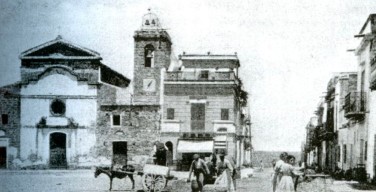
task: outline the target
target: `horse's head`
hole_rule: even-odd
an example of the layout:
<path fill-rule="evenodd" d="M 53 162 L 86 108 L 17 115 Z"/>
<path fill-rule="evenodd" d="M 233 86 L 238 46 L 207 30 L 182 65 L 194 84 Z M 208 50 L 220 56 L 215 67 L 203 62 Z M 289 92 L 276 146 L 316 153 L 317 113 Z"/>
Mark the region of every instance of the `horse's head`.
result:
<path fill-rule="evenodd" d="M 100 168 L 96 167 L 95 169 L 94 176 L 96 179 L 98 176 L 101 172 Z"/>

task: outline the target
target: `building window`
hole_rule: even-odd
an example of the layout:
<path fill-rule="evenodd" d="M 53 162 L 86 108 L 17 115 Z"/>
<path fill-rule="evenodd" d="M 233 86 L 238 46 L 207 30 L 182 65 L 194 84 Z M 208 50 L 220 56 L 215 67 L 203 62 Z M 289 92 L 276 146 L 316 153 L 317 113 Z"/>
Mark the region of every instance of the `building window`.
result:
<path fill-rule="evenodd" d="M 343 163 L 346 163 L 347 152 L 346 145 L 343 145 Z"/>
<path fill-rule="evenodd" d="M 229 109 L 221 109 L 221 120 L 229 120 Z"/>
<path fill-rule="evenodd" d="M 145 56 L 145 62 L 144 66 L 147 67 L 154 67 L 154 54 L 155 50 L 153 46 L 149 44 L 150 45 L 145 46 L 144 52 Z"/>
<path fill-rule="evenodd" d="M 121 119 L 120 115 L 112 115 L 112 126 L 120 126 L 121 124 Z"/>
<path fill-rule="evenodd" d="M 209 71 L 208 70 L 205 70 L 201 71 L 200 75 L 200 79 L 208 79 L 209 75 Z"/>
<path fill-rule="evenodd" d="M 167 119 L 172 120 L 174 119 L 174 109 L 172 108 L 167 108 Z"/>
<path fill-rule="evenodd" d="M 51 114 L 54 116 L 62 116 L 64 115 L 66 110 L 66 106 L 64 102 L 62 100 L 56 99 L 52 101 L 50 108 Z"/>
<path fill-rule="evenodd" d="M 191 130 L 205 130 L 205 104 L 201 103 L 192 103 L 191 108 Z"/>
<path fill-rule="evenodd" d="M 3 126 L 4 125 L 8 124 L 8 114 L 2 114 L 1 118 Z"/>

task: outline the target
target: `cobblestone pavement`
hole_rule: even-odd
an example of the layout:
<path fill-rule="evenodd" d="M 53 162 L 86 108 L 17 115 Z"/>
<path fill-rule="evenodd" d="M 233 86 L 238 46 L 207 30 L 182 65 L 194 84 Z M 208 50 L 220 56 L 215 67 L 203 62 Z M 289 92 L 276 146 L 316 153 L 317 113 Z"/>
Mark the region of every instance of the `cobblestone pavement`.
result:
<path fill-rule="evenodd" d="M 40 170 L 34 171 L 30 170 L 22 171 L 14 171 L 0 170 L 0 191 L 5 192 L 12 191 L 49 191 L 108 191 L 109 187 L 109 178 L 105 175 L 101 175 L 97 178 L 94 178 L 94 170 Z M 237 192 L 267 192 L 271 191 L 271 170 L 268 169 L 263 172 L 255 172 L 252 178 L 241 179 L 237 180 Z M 300 183 L 298 186 L 298 192 L 344 192 L 361 191 L 352 189 L 349 185 L 344 182 L 332 182 L 331 180 L 327 180 L 325 184 L 323 179 L 316 179 L 312 181 Z M 174 176 L 178 178 L 178 180 L 169 181 L 166 189 L 173 192 L 186 192 L 190 191 L 190 184 L 185 181 L 188 176 L 188 172 L 173 172 Z M 126 178 L 127 179 L 114 179 L 113 186 L 113 191 L 132 191 L 130 179 Z M 135 191 L 142 189 L 141 176 L 135 176 Z"/>

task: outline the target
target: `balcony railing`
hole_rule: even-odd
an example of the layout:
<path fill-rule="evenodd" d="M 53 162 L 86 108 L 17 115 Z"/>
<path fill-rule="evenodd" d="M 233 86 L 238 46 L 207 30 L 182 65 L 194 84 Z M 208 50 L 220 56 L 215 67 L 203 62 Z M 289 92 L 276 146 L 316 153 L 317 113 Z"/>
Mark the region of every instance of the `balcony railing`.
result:
<path fill-rule="evenodd" d="M 345 117 L 349 119 L 355 118 L 356 119 L 363 119 L 366 111 L 366 93 L 364 92 L 350 92 L 350 93 L 346 95 L 345 100 L 344 106 L 343 106 L 345 113 Z"/>
<path fill-rule="evenodd" d="M 198 131 L 196 132 L 180 132 L 180 138 L 185 139 L 196 139 L 200 140 L 203 139 L 213 139 L 214 136 L 214 132 L 210 131 L 212 132 L 207 131 L 209 132 L 203 131 Z"/>
<path fill-rule="evenodd" d="M 204 74 L 203 71 L 189 72 L 185 72 L 179 71 L 177 72 L 167 72 L 165 78 L 165 80 L 170 81 L 223 81 L 236 80 L 236 77 L 233 71 L 225 72 L 207 72 L 206 70 Z"/>

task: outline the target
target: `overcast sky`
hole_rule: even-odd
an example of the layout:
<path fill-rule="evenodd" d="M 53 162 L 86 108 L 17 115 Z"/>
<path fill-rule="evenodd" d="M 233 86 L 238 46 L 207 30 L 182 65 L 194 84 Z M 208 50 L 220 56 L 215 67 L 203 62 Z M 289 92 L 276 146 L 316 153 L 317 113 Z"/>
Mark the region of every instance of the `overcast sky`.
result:
<path fill-rule="evenodd" d="M 29 1 L 9 0 L 0 0 L 0 86 L 20 80 L 20 63 L 18 56 L 23 51 L 56 38 L 60 34 L 67 40 L 99 52 L 103 58 L 104 63 L 128 77 L 133 78 L 133 32 L 140 28 L 142 16 L 147 13 L 148 7 L 159 16 L 162 26 L 167 29 L 172 39 L 175 54 L 194 53 L 232 54 L 236 51 L 241 61 L 240 75 L 250 96 L 254 150 L 274 150 L 299 151 L 305 134 L 305 126 L 315 110 L 320 97 L 326 90 L 326 85 L 333 72 L 356 70 L 356 58 L 352 53 L 345 50 L 357 48 L 357 42 L 353 36 L 358 33 L 370 13 L 376 13 L 376 0 L 284 0 L 238 0 L 218 1 L 211 0 L 187 1 L 165 0 L 160 1 L 136 0 L 83 1 L 69 0 L 60 1 L 38 0 Z"/>

